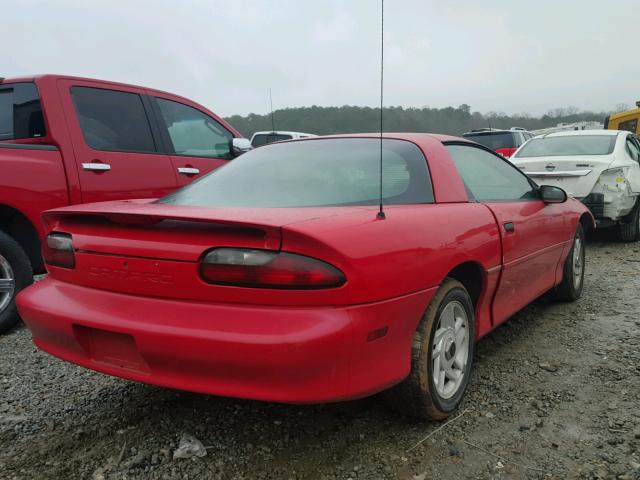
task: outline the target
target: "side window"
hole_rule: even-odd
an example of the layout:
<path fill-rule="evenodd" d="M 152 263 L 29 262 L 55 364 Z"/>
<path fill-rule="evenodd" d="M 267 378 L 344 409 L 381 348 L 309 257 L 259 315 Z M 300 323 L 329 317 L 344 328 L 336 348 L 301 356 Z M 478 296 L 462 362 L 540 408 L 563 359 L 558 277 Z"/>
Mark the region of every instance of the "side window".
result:
<path fill-rule="evenodd" d="M 11 140 L 43 137 L 46 134 L 42 109 L 37 89 L 34 83 L 14 83 L 12 84 L 0 85 L 0 140 Z"/>
<path fill-rule="evenodd" d="M 467 189 L 477 201 L 497 201 L 520 200 L 539 198 L 537 192 L 524 174 L 506 160 L 479 148 L 463 145 L 445 145 L 450 154 Z"/>
<path fill-rule="evenodd" d="M 228 159 L 232 159 L 231 142 L 233 135 L 214 119 L 194 108 L 180 103 L 156 97 L 160 113 L 169 135 L 175 154 L 182 155 Z"/>
<path fill-rule="evenodd" d="M 626 140 L 626 150 L 629 155 L 634 161 L 639 162 L 640 162 L 640 151 L 638 148 L 637 144 L 633 140 L 631 136 L 628 136 Z"/>
<path fill-rule="evenodd" d="M 626 121 L 620 122 L 618 126 L 618 130 L 623 130 L 635 133 L 637 132 L 638 123 L 638 119 L 637 118 L 635 119 L 628 120 Z"/>
<path fill-rule="evenodd" d="M 131 152 L 157 152 L 142 100 L 138 94 L 112 90 L 89 87 L 71 87 L 71 94 L 76 110 L 83 135 L 87 145 L 96 150 Z"/>

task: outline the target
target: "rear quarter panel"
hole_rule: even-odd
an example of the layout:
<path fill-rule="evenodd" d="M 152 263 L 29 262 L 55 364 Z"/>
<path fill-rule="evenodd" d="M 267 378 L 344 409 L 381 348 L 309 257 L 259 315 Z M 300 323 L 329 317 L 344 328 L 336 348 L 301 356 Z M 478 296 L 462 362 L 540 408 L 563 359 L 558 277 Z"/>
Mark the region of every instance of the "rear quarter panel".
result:
<path fill-rule="evenodd" d="M 66 179 L 60 151 L 54 150 L 41 150 L 0 148 L 0 170 L 2 174 L 0 178 L 0 203 L 7 205 L 19 211 L 27 217 L 39 233 L 41 238 L 45 233 L 40 218 L 41 212 L 48 209 L 65 206 L 69 203 Z"/>
<path fill-rule="evenodd" d="M 343 216 L 289 225 L 283 229 L 283 249 L 326 260 L 342 270 L 347 278 L 347 284 L 336 291 L 326 291 L 326 301 L 333 301 L 337 304 L 360 304 L 385 300 L 427 291 L 434 292 L 451 270 L 464 262 L 474 262 L 480 267 L 483 277 L 483 290 L 476 308 L 479 336 L 491 329 L 490 303 L 499 278 L 501 261 L 501 240 L 494 217 L 486 206 L 476 203 L 452 203 L 385 207 L 386 217 L 383 221 L 375 216 L 375 210 L 369 210 L 359 223 Z M 431 299 L 428 294 L 416 317 L 410 320 L 413 330 Z"/>

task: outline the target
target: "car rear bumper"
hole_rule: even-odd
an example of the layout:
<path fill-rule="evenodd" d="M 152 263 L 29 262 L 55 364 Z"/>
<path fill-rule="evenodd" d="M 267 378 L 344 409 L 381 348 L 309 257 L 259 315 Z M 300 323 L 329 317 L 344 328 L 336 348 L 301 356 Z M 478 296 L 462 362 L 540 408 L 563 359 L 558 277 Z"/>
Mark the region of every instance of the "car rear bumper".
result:
<path fill-rule="evenodd" d="M 340 308 L 322 307 L 300 308 L 197 303 L 135 296 L 84 287 L 63 282 L 50 277 L 23 291 L 18 298 L 19 312 L 32 332 L 34 343 L 44 351 L 70 362 L 104 373 L 136 381 L 178 389 L 217 395 L 292 403 L 315 403 L 352 399 L 370 395 L 401 381 L 409 372 L 412 335 L 436 288 L 381 302 Z"/>
<path fill-rule="evenodd" d="M 600 193 L 590 193 L 589 195 L 579 199 L 591 212 L 596 220 L 600 220 L 604 217 L 605 198 L 604 194 Z"/>

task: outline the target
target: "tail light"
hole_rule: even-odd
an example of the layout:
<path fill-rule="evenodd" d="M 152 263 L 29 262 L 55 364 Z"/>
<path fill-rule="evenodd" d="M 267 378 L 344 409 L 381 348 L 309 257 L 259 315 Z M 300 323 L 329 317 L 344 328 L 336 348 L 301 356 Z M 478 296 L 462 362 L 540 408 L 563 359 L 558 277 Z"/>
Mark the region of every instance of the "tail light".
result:
<path fill-rule="evenodd" d="M 45 239 L 43 247 L 43 257 L 46 264 L 52 266 L 73 269 L 75 266 L 75 257 L 71 235 L 64 233 L 49 233 Z"/>
<path fill-rule="evenodd" d="M 291 289 L 321 289 L 338 287 L 344 284 L 346 279 L 343 273 L 335 267 L 317 259 L 290 253 L 250 249 L 218 248 L 208 252 L 203 259 L 200 266 L 200 274 L 207 283 L 223 285 L 258 288 Z"/>
<path fill-rule="evenodd" d="M 496 153 L 498 153 L 504 157 L 509 158 L 514 154 L 517 149 L 518 148 L 498 148 L 500 149 L 496 149 Z"/>

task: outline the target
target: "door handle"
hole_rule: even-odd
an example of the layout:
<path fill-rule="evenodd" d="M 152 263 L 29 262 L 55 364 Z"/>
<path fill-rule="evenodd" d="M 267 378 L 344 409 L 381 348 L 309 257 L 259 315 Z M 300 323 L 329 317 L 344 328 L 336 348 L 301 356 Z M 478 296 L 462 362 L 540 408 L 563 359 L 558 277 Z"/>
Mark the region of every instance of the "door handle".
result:
<path fill-rule="evenodd" d="M 200 172 L 200 170 L 196 168 L 190 167 L 181 167 L 177 168 L 177 170 L 180 174 L 187 175 L 198 175 Z"/>
<path fill-rule="evenodd" d="M 108 171 L 112 168 L 109 164 L 101 163 L 82 163 L 82 168 L 87 171 L 96 171 L 101 172 Z"/>
<path fill-rule="evenodd" d="M 511 233 L 514 232 L 515 228 L 513 222 L 506 222 L 508 223 L 504 223 L 503 226 L 505 230 L 507 233 Z"/>

